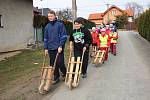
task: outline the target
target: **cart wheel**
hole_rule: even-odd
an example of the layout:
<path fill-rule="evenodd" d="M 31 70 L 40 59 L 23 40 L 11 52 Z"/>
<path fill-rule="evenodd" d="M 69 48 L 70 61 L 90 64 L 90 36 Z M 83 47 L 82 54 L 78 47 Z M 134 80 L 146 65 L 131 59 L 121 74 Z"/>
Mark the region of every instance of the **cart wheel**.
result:
<path fill-rule="evenodd" d="M 69 89 L 72 90 L 72 82 L 69 82 Z"/>
<path fill-rule="evenodd" d="M 39 93 L 41 94 L 45 94 L 47 91 L 44 90 L 44 86 L 45 86 L 44 82 L 42 82 L 39 87 L 38 90 L 39 88 Z"/>
<path fill-rule="evenodd" d="M 97 63 L 96 62 L 95 67 L 99 67 L 99 64 Z"/>
<path fill-rule="evenodd" d="M 77 86 L 78 88 L 78 83 L 76 83 L 72 86 L 76 88 Z"/>
<path fill-rule="evenodd" d="M 103 63 L 104 65 L 104 60 Z"/>

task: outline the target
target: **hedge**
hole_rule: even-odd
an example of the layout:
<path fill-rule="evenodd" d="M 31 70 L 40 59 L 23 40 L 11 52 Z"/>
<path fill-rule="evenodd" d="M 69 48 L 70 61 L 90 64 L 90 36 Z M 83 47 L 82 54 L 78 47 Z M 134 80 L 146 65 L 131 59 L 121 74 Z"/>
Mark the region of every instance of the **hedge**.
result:
<path fill-rule="evenodd" d="M 46 16 L 36 15 L 38 16 L 34 16 L 33 21 L 33 27 L 36 28 L 41 28 L 42 27 L 44 33 L 44 28 L 47 24 L 48 22 L 48 18 Z M 67 31 L 67 32 L 69 36 L 72 31 L 73 27 L 73 26 L 72 22 L 64 20 L 65 21 L 63 21 Z M 91 29 L 91 28 L 96 26 L 95 23 L 92 22 L 86 19 L 82 18 L 83 24 L 86 28 Z"/>
<path fill-rule="evenodd" d="M 139 16 L 136 20 L 135 18 L 136 25 L 140 35 L 146 39 L 150 42 L 150 7 L 149 10 L 145 11 L 144 13 L 140 15 L 140 18 Z"/>

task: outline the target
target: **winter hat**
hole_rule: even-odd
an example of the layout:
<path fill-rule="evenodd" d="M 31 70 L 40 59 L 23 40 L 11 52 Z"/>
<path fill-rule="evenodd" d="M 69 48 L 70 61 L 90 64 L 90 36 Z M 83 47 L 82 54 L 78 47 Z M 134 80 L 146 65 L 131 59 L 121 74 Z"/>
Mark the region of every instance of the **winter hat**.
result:
<path fill-rule="evenodd" d="M 95 30 L 97 28 L 93 27 L 92 26 L 92 30 Z"/>
<path fill-rule="evenodd" d="M 106 32 L 106 30 L 107 29 L 103 28 L 99 31 L 102 32 Z"/>
<path fill-rule="evenodd" d="M 74 24 L 76 22 L 82 24 L 83 24 L 83 19 L 79 17 L 78 18 L 74 20 Z"/>

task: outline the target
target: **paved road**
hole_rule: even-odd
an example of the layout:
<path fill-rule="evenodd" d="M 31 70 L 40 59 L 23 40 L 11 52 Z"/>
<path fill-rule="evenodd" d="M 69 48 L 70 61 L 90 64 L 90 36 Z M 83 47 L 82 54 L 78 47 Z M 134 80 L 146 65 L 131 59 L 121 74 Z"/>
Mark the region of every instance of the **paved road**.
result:
<path fill-rule="evenodd" d="M 150 100 L 150 43 L 149 43 L 141 38 L 134 32 L 119 32 L 120 40 L 119 38 L 118 51 L 118 55 L 114 56 L 110 54 L 109 61 L 100 67 L 96 68 L 91 63 L 89 66 L 88 73 L 88 77 L 85 79 L 81 79 L 81 81 L 79 87 L 74 89 L 71 91 L 63 84 L 57 88 L 55 92 L 52 94 L 47 95 L 43 100 Z"/>

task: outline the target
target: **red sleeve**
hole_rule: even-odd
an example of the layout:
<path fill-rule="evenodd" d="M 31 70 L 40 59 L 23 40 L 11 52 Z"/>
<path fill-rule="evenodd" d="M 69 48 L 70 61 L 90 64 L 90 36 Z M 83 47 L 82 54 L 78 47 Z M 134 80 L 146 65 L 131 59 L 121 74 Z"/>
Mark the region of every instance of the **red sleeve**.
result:
<path fill-rule="evenodd" d="M 119 38 L 118 33 L 117 33 L 116 37 L 114 37 L 112 38 L 118 39 Z"/>
<path fill-rule="evenodd" d="M 111 38 L 108 34 L 108 39 L 107 46 L 110 46 Z"/>
<path fill-rule="evenodd" d="M 117 34 L 117 40 L 119 37 L 118 32 Z"/>
<path fill-rule="evenodd" d="M 97 32 L 97 42 L 99 38 L 99 34 Z"/>
<path fill-rule="evenodd" d="M 97 41 L 97 45 L 99 49 L 100 47 L 100 39 L 98 37 Z"/>

